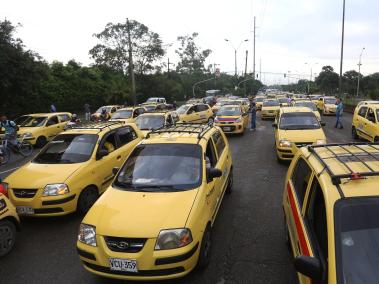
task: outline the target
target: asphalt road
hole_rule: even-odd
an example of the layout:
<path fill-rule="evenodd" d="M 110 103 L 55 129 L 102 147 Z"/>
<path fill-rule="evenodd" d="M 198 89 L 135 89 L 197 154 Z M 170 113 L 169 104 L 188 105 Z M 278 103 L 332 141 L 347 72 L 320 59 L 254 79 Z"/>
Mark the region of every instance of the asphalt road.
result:
<path fill-rule="evenodd" d="M 253 132 L 246 130 L 245 136 L 229 137 L 234 159 L 234 193 L 225 197 L 213 230 L 213 247 L 211 263 L 204 272 L 196 271 L 184 278 L 174 281 L 164 281 L 164 283 L 265 283 L 295 283 L 295 274 L 291 258 L 284 241 L 281 201 L 285 176 L 288 165 L 277 163 L 274 150 L 274 135 L 271 121 L 262 121 L 258 118 L 257 131 Z M 0 283 L 56 283 L 122 283 L 120 282 L 95 276 L 85 271 L 80 262 L 76 252 L 77 231 L 81 218 L 75 215 L 56 218 L 22 219 L 22 230 L 18 235 L 16 246 L 10 254 L 0 260 Z M 329 142 L 343 142 L 350 141 L 351 115 L 346 114 L 343 119 L 345 126 L 344 130 L 334 129 L 335 117 L 322 118 L 327 124 L 324 128 Z M 18 159 L 5 167 L 0 167 L 0 177 L 4 177 L 11 173 L 13 169 L 21 165 L 22 161 Z"/>

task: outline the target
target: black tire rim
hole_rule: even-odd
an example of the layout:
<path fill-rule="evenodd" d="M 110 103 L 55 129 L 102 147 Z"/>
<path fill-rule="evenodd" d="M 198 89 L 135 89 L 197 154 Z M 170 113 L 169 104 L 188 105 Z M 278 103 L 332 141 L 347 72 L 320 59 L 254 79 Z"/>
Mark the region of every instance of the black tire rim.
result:
<path fill-rule="evenodd" d="M 1 226 L 0 227 L 0 256 L 3 255 L 7 254 L 12 248 L 15 242 L 15 237 L 14 232 L 10 226 L 8 225 L 3 225 Z"/>

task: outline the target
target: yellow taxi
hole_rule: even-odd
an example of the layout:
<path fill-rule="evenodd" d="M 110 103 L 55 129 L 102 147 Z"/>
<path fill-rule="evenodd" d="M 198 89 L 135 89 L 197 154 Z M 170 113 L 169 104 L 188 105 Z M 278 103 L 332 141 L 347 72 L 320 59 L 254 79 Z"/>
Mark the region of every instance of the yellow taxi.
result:
<path fill-rule="evenodd" d="M 303 147 L 298 150 L 288 170 L 285 183 L 283 198 L 284 222 L 284 233 L 293 256 L 298 278 L 300 284 L 323 283 L 335 284 L 348 283 L 377 283 L 379 278 L 378 266 L 379 236 L 379 188 L 378 184 L 379 166 L 378 154 L 379 150 L 379 144 L 355 143 Z"/>
<path fill-rule="evenodd" d="M 121 166 L 129 154 L 142 138 L 142 134 L 134 124 L 123 124 L 115 122 L 107 122 L 73 127 L 65 132 L 60 134 L 47 144 L 35 158 L 14 172 L 4 180 L 8 187 L 9 198 L 15 206 L 19 215 L 36 216 L 53 216 L 64 215 L 76 211 L 80 213 L 85 213 L 110 184 L 114 176 L 112 169 Z"/>
<path fill-rule="evenodd" d="M 298 100 L 300 101 L 295 101 L 294 104 L 295 107 L 308 107 L 315 115 L 320 122 L 321 120 L 321 116 L 315 104 L 310 100 Z"/>
<path fill-rule="evenodd" d="M 253 102 L 255 102 L 257 110 L 261 110 L 262 108 L 263 102 L 265 99 L 265 97 L 263 96 L 256 96 L 253 100 Z"/>
<path fill-rule="evenodd" d="M 285 97 L 284 97 L 277 98 L 278 101 L 281 107 L 287 107 L 291 106 L 290 99 Z"/>
<path fill-rule="evenodd" d="M 236 100 L 236 103 L 241 105 L 242 108 L 244 112 L 248 112 L 250 108 L 250 102 L 248 98 L 243 98 Z"/>
<path fill-rule="evenodd" d="M 193 99 L 189 99 L 186 103 L 187 104 L 192 104 L 203 103 L 203 99 L 197 98 L 191 98 Z"/>
<path fill-rule="evenodd" d="M 265 100 L 264 99 L 263 104 L 261 110 L 261 118 L 262 120 L 267 119 L 271 119 L 276 117 L 280 109 L 280 102 L 275 99 Z"/>
<path fill-rule="evenodd" d="M 319 95 L 309 95 L 309 98 L 312 102 L 313 103 L 317 106 L 319 99 L 323 96 Z"/>
<path fill-rule="evenodd" d="M 128 107 L 126 108 L 122 108 L 118 110 L 115 112 L 110 120 L 111 122 L 114 121 L 119 121 L 125 123 L 134 123 L 136 118 L 140 115 L 144 113 L 146 111 L 144 107 Z"/>
<path fill-rule="evenodd" d="M 145 138 L 147 134 L 147 133 L 165 126 L 172 126 L 176 124 L 179 120 L 179 117 L 175 111 L 157 111 L 155 112 L 147 112 L 141 115 L 136 118 L 135 122 L 137 126 L 141 131 L 143 134 Z"/>
<path fill-rule="evenodd" d="M 86 270 L 100 276 L 128 280 L 160 280 L 176 278 L 187 275 L 196 267 L 205 268 L 210 261 L 212 238 L 212 228 L 225 194 L 231 193 L 233 184 L 233 170 L 232 157 L 228 141 L 220 128 L 208 125 L 184 124 L 154 131 L 136 147 L 118 173 L 111 187 L 103 194 L 86 215 L 80 226 L 77 245 L 78 253 Z"/>
<path fill-rule="evenodd" d="M 20 229 L 20 221 L 15 209 L 15 208 L 4 194 L 0 192 L 0 257 L 4 256 L 10 252 L 15 245 L 16 237 L 16 231 Z"/>
<path fill-rule="evenodd" d="M 222 106 L 230 101 L 228 98 L 219 98 L 214 106 L 212 106 L 212 110 L 215 115 L 217 112 Z"/>
<path fill-rule="evenodd" d="M 373 101 L 360 101 L 356 106 L 354 110 L 354 114 L 356 114 L 358 111 L 360 107 L 360 106 L 365 105 L 371 104 L 376 105 L 374 104 L 379 104 L 379 101 L 371 100 Z"/>
<path fill-rule="evenodd" d="M 188 123 L 213 123 L 214 119 L 213 117 L 214 115 L 212 110 L 209 105 L 201 103 L 196 103 L 198 104 L 187 104 L 183 105 L 176 110 L 177 113 L 181 122 Z"/>
<path fill-rule="evenodd" d="M 248 124 L 249 119 L 248 118 L 248 112 L 244 110 L 241 105 L 225 105 L 218 111 L 216 116 L 214 120 L 215 125 L 220 127 L 224 133 L 243 134 Z"/>
<path fill-rule="evenodd" d="M 357 110 L 354 114 L 352 124 L 352 135 L 353 139 L 358 139 L 359 137 L 367 140 L 373 142 L 379 142 L 379 104 L 363 104 L 357 108 Z"/>
<path fill-rule="evenodd" d="M 320 97 L 317 103 L 317 107 L 320 112 L 324 115 L 335 115 L 336 113 L 336 98 L 331 96 L 327 96 L 323 97 Z"/>
<path fill-rule="evenodd" d="M 27 118 L 19 125 L 18 135 L 23 136 L 25 140 L 36 146 L 41 147 L 45 145 L 49 141 L 58 134 L 63 131 L 65 127 L 71 119 L 72 115 L 71 113 L 62 112 L 60 113 L 45 113 L 29 114 Z"/>
<path fill-rule="evenodd" d="M 325 124 L 320 122 L 311 110 L 307 107 L 291 107 L 287 108 L 282 108 L 279 113 L 273 126 L 275 129 L 275 144 L 277 157 L 278 161 L 287 160 L 291 160 L 294 155 L 294 145 L 311 145 L 315 144 L 318 145 L 326 143 L 326 137 L 322 128 Z"/>
<path fill-rule="evenodd" d="M 108 106 L 103 106 L 97 109 L 96 112 L 91 115 L 91 119 L 92 121 L 96 121 L 100 117 L 103 110 L 105 110 L 109 115 L 109 117 L 112 117 L 114 113 L 118 110 L 122 108 L 122 106 L 118 105 L 106 105 Z"/>

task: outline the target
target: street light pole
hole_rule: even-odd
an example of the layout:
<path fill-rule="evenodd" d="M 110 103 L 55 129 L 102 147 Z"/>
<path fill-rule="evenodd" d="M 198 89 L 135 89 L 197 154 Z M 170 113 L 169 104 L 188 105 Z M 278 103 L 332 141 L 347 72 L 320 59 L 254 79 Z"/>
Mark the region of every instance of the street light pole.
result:
<path fill-rule="evenodd" d="M 341 44 L 341 48 L 340 65 L 339 83 L 339 94 L 341 97 L 342 93 L 342 77 L 343 61 L 344 43 L 344 35 L 345 17 L 345 0 L 343 0 L 343 9 L 342 26 L 342 31 Z"/>
<path fill-rule="evenodd" d="M 241 46 L 243 42 L 247 42 L 249 40 L 247 39 L 246 39 L 242 41 L 241 42 L 237 48 L 235 48 L 231 41 L 228 39 L 223 39 L 227 42 L 229 42 L 234 50 L 235 62 L 235 76 L 237 76 L 237 52 L 240 47 Z"/>
<path fill-rule="evenodd" d="M 131 87 L 132 87 L 131 91 L 133 104 L 135 107 L 136 103 L 136 92 L 135 79 L 134 70 L 133 57 L 132 44 L 131 39 L 130 26 L 128 18 L 127 19 L 127 24 L 128 40 L 129 58 L 129 74 L 131 82 Z"/>
<path fill-rule="evenodd" d="M 310 82 L 312 82 L 313 66 L 318 64 L 318 62 L 314 63 L 311 63 L 305 62 L 305 64 L 310 66 L 310 79 L 308 83 L 308 96 L 310 93 Z"/>
<path fill-rule="evenodd" d="M 363 52 L 365 49 L 365 47 L 363 47 L 361 52 L 360 54 L 358 66 L 359 68 L 358 74 L 357 89 L 357 98 L 359 95 L 360 79 L 361 71 L 360 73 L 362 62 L 361 64 L 361 59 Z"/>

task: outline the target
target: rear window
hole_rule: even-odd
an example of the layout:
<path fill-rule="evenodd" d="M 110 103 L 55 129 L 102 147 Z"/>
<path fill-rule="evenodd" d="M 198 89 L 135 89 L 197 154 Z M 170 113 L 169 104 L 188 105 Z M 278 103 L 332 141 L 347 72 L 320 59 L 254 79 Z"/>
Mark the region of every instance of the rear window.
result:
<path fill-rule="evenodd" d="M 263 106 L 279 106 L 279 102 L 275 100 L 276 101 L 265 101 L 263 102 Z"/>

